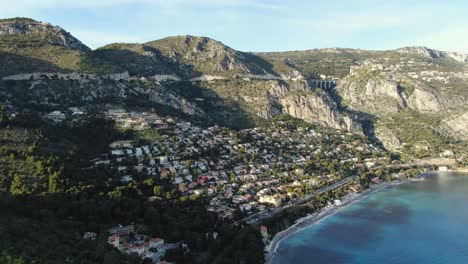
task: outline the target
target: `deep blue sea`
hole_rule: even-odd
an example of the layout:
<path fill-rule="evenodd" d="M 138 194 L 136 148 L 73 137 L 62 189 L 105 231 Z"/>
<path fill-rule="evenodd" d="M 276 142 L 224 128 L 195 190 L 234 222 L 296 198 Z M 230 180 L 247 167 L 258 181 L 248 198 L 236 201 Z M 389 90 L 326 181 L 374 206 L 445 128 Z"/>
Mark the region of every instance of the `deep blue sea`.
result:
<path fill-rule="evenodd" d="M 441 173 L 422 182 L 417 182 L 395 186 L 380 192 L 375 193 L 306 228 L 282 240 L 271 263 L 277 264 L 290 263 L 295 264 L 308 263 L 325 263 L 374 264 L 381 263 L 400 264 L 404 263 L 419 264 L 468 264 L 468 174 Z"/>

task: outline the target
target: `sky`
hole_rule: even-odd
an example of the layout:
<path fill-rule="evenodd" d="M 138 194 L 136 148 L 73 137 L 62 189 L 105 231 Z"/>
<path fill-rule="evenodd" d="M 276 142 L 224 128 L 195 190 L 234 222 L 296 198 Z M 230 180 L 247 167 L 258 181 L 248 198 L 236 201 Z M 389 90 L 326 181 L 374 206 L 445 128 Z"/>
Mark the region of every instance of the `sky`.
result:
<path fill-rule="evenodd" d="M 176 35 L 206 36 L 218 40 L 235 49 L 245 51 L 281 51 L 336 47 L 380 50 L 397 48 L 405 46 L 426 46 L 431 48 L 468 53 L 468 0 L 329 0 L 325 1 L 305 0 L 0 0 L 0 18 L 19 17 L 27 17 L 61 26 L 91 48 L 96 48 L 114 42 L 145 42 Z"/>

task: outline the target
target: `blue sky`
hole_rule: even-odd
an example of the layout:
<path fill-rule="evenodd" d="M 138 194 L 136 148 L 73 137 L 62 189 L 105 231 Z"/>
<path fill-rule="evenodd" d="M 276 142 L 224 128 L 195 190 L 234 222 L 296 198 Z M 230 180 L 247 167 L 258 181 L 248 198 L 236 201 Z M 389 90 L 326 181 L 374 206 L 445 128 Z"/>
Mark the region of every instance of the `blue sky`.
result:
<path fill-rule="evenodd" d="M 214 38 L 236 49 L 246 51 L 271 51 L 298 50 L 331 47 L 343 47 L 367 49 L 390 49 L 406 46 L 422 45 L 437 49 L 457 51 L 468 53 L 468 1 L 464 0 L 347 0 L 308 1 L 303 0 L 65 0 L 0 0 L 0 18 L 23 16 L 61 26 L 91 47 L 95 48 L 113 42 L 144 42 L 174 35 L 201 35 Z"/>

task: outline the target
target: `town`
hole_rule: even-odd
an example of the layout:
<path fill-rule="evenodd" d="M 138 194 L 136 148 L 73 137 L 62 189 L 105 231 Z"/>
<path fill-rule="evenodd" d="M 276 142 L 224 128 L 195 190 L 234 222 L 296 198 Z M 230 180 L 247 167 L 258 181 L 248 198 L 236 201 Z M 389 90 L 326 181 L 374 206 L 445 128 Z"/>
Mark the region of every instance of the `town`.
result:
<path fill-rule="evenodd" d="M 225 127 L 196 125 L 184 120 L 141 111 L 108 106 L 101 112 L 106 119 L 113 120 L 120 131 L 132 131 L 133 137 L 111 142 L 106 152 L 95 156 L 90 162 L 94 168 L 102 168 L 111 171 L 113 186 L 130 186 L 135 183 L 144 183 L 152 187 L 152 195 L 145 198 L 150 202 L 178 200 L 182 202 L 189 200 L 198 200 L 205 204 L 207 210 L 217 215 L 218 221 L 239 224 L 257 224 L 294 206 L 309 202 L 318 195 L 334 189 L 347 188 L 351 191 L 343 198 L 352 197 L 363 190 L 361 184 L 356 184 L 356 180 L 367 172 L 381 170 L 380 175 L 373 175 L 369 180 L 370 184 L 378 185 L 383 182 L 406 177 L 399 169 L 405 169 L 408 164 L 402 164 L 382 148 L 373 144 L 363 137 L 346 132 L 326 128 L 319 125 L 312 125 L 285 115 L 278 116 L 269 125 L 236 131 Z M 109 228 L 108 243 L 125 255 L 135 254 L 154 263 L 160 263 L 168 249 L 183 247 L 188 250 L 183 241 L 170 244 L 165 243 L 164 238 L 150 238 L 135 231 L 134 225 Z M 85 108 L 71 108 L 64 112 L 56 111 L 43 117 L 58 125 L 68 119 L 76 119 L 88 115 Z M 265 246 L 271 242 L 271 237 L 265 224 L 258 227 Z M 327 208 L 341 205 L 340 198 L 331 198 L 323 205 Z M 396 168 L 391 174 L 382 172 L 383 168 Z"/>
<path fill-rule="evenodd" d="M 93 160 L 94 166 L 106 166 L 116 171 L 115 175 L 125 185 L 135 180 L 156 179 L 166 182 L 179 192 L 181 199 L 196 199 L 200 197 L 209 197 L 208 210 L 217 213 L 221 219 L 234 219 L 237 212 L 246 215 L 267 210 L 268 208 L 291 204 L 315 189 L 331 184 L 350 176 L 356 167 L 373 167 L 388 160 L 381 149 L 365 142 L 363 139 L 349 133 L 322 133 L 311 128 L 289 128 L 280 121 L 271 127 L 247 129 L 238 132 L 216 126 L 205 128 L 193 125 L 189 122 L 177 121 L 173 118 L 160 117 L 155 114 L 128 112 L 122 109 L 109 109 L 106 116 L 112 119 L 124 129 L 131 128 L 139 130 L 151 127 L 152 134 L 157 133 L 157 140 L 124 140 L 111 143 L 109 152 Z M 154 196 L 147 199 L 171 198 L 163 191 L 164 187 L 156 186 Z M 312 160 L 331 160 L 329 164 L 321 164 L 324 168 L 311 170 Z"/>

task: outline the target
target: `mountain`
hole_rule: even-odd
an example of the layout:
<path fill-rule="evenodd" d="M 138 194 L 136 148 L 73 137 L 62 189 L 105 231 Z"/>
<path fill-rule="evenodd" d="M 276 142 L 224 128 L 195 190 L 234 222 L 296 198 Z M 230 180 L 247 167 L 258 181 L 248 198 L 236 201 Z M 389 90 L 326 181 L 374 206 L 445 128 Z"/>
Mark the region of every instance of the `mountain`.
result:
<path fill-rule="evenodd" d="M 467 129 L 465 120 L 467 111 L 468 64 L 466 55 L 420 47 L 410 47 L 386 51 L 371 51 L 335 48 L 300 51 L 253 53 L 237 51 L 211 38 L 190 36 L 176 36 L 144 43 L 113 43 L 92 51 L 70 34 L 59 27 L 25 18 L 0 20 L 0 76 L 4 79 L 0 84 L 1 98 L 13 109 L 24 107 L 52 110 L 70 106 L 109 103 L 127 105 L 156 107 L 161 111 L 182 115 L 189 119 L 239 128 L 261 125 L 274 116 L 284 113 L 307 121 L 358 134 L 364 134 L 390 149 L 400 150 L 406 145 L 427 141 L 436 148 L 443 148 L 445 143 L 466 140 Z"/>
<path fill-rule="evenodd" d="M 468 96 L 468 64 L 463 54 L 435 50 L 423 47 L 408 47 L 400 49 L 385 51 L 370 51 L 347 49 L 317 49 L 313 50 L 269 53 L 256 54 L 270 61 L 282 62 L 292 65 L 304 75 L 306 79 L 321 79 L 336 80 L 336 87 L 327 91 L 333 97 L 340 111 L 348 113 L 364 125 L 367 135 L 373 137 L 391 149 L 401 149 L 405 144 L 412 144 L 422 141 L 429 141 L 432 145 L 441 147 L 449 140 L 466 140 L 467 128 L 463 119 L 468 109 L 466 103 Z"/>
<path fill-rule="evenodd" d="M 48 23 L 40 22 L 27 18 L 0 19 L 0 57 L 3 63 L 0 67 L 0 76 L 22 73 L 39 72 L 64 72 L 83 71 L 101 73 L 111 73 L 119 69 L 116 66 L 100 61 L 93 55 L 91 49 L 59 26 L 54 26 Z"/>
<path fill-rule="evenodd" d="M 419 46 L 415 46 L 417 47 L 406 47 L 398 49 L 397 48 L 397 52 L 399 52 L 403 54 L 414 54 L 422 56 L 429 58 L 450 58 L 455 60 L 459 62 L 468 62 L 468 55 L 460 53 L 454 52 L 441 51 L 432 49 L 425 47 Z"/>
<path fill-rule="evenodd" d="M 64 48 L 87 52 L 91 50 L 89 48 L 69 33 L 60 27 L 26 18 L 17 18 L 13 19 L 4 19 L 0 20 L 0 34 L 2 37 L 2 48 L 13 48 L 36 47 L 42 47 L 48 45 L 59 46 Z"/>
<path fill-rule="evenodd" d="M 176 36 L 145 43 L 148 46 L 158 50 L 166 57 L 178 62 L 186 67 L 187 73 L 192 77 L 199 77 L 203 75 L 210 76 L 231 77 L 237 74 L 276 74 L 270 67 L 269 63 L 259 58 L 248 53 L 237 51 L 229 47 L 218 41 L 206 37 L 184 36 Z"/>

